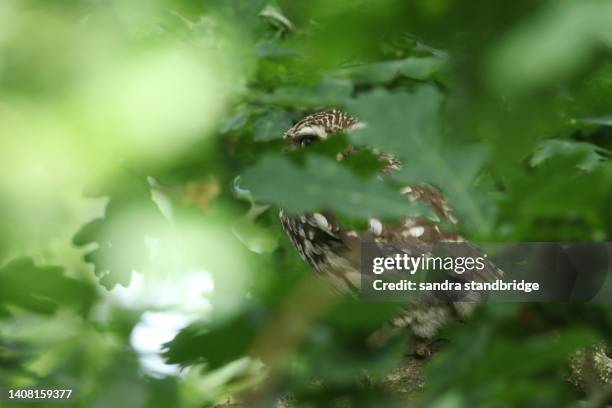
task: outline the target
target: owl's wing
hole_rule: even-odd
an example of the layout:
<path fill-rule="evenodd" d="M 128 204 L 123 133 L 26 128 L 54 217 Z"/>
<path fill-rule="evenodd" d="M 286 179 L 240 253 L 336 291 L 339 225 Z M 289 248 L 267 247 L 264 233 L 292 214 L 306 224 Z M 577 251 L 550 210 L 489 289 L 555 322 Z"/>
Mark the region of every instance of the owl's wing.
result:
<path fill-rule="evenodd" d="M 448 279 L 462 283 L 467 281 L 492 282 L 502 277 L 503 273 L 497 266 L 488 260 L 477 246 L 466 242 L 456 231 L 447 227 L 458 222 L 444 195 L 429 184 L 403 188 L 403 193 L 412 201 L 421 201 L 434 209 L 441 222 L 437 222 L 423 216 L 405 218 L 394 224 L 384 224 L 378 220 L 370 220 L 370 228 L 366 231 L 345 230 L 338 226 L 336 235 L 342 242 L 342 257 L 350 262 L 350 267 L 345 266 L 342 271 L 364 271 L 361 267 L 363 246 L 365 242 L 374 243 L 382 255 L 406 254 L 414 256 L 431 253 L 441 246 L 448 246 L 461 252 L 460 256 L 485 257 L 485 267 L 481 270 L 475 269 L 467 270 L 462 274 L 448 272 Z M 433 338 L 442 327 L 454 320 L 467 318 L 479 303 L 485 299 L 484 294 L 474 291 L 466 293 L 436 292 L 437 293 L 420 292 L 417 297 L 407 302 L 400 313 L 389 323 L 397 328 L 408 327 L 417 336 L 426 339 Z M 358 288 L 362 281 L 353 279 L 353 284 Z M 359 273 L 360 278 L 368 277 Z"/>

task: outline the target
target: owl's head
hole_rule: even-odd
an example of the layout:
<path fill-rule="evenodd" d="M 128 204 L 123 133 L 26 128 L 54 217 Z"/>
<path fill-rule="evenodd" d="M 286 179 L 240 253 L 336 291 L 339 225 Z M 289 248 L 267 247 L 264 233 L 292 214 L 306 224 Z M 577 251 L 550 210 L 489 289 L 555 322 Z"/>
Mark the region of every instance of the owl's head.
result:
<path fill-rule="evenodd" d="M 313 114 L 306 117 L 295 124 L 282 136 L 287 141 L 290 148 L 304 147 L 316 141 L 325 140 L 334 134 L 351 131 L 362 127 L 365 125 L 354 117 L 344 112 L 335 109 Z"/>

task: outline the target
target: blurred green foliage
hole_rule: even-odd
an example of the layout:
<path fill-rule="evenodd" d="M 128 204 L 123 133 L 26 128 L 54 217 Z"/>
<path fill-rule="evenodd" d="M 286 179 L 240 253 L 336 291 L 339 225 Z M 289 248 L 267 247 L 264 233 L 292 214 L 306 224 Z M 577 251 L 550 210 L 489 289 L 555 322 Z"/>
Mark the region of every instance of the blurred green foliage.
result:
<path fill-rule="evenodd" d="M 366 338 L 401 306 L 337 298 L 307 280 L 309 272 L 282 233 L 273 204 L 294 211 L 333 209 L 347 222 L 360 226 L 369 215 L 391 219 L 416 210 L 395 191 L 407 182 L 430 182 L 446 193 L 457 210 L 462 234 L 474 241 L 610 241 L 612 237 L 612 110 L 612 3 L 602 0 L 489 2 L 430 1 L 295 0 L 68 1 L 6 0 L 0 4 L 0 210 L 0 387 L 74 388 L 76 398 L 69 404 L 81 407 L 201 407 L 246 400 L 245 406 L 273 406 L 283 400 L 297 406 L 557 407 L 574 405 L 586 397 L 564 381 L 572 351 L 612 336 L 612 309 L 607 305 L 552 304 L 483 306 L 471 320 L 451 325 L 441 336 L 451 340 L 430 362 L 406 366 L 407 339 L 404 332 L 377 349 Z M 306 114 L 333 107 L 345 109 L 366 121 L 369 127 L 299 152 L 283 154 L 282 132 Z M 178 311 L 191 322 L 163 347 L 166 361 L 184 368 L 169 374 L 147 369 L 135 337 L 148 312 Z M 339 146 L 351 143 L 392 152 L 402 159 L 405 168 L 386 181 L 375 177 L 381 163 L 365 152 L 341 164 L 332 159 Z M 171 286 L 195 276 L 208 276 L 215 287 L 192 298 Z M 162 289 L 134 294 L 131 302 L 122 302 L 122 287 L 135 287 L 139 278 Z"/>

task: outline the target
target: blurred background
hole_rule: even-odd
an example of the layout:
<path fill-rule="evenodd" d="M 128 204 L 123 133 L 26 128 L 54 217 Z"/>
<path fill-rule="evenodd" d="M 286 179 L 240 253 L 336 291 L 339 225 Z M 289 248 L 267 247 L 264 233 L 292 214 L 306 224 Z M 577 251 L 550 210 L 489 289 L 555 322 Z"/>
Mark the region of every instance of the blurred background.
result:
<path fill-rule="evenodd" d="M 569 359 L 580 348 L 609 340 L 612 334 L 611 304 L 500 304 L 482 307 L 470 321 L 449 326 L 443 335 L 451 341 L 429 361 L 406 359 L 409 340 L 402 333 L 377 350 L 367 346 L 366 337 L 394 313 L 399 305 L 333 298 L 324 283 L 308 280 L 309 272 L 282 232 L 277 216 L 278 205 L 293 210 L 332 208 L 348 222 L 363 225 L 363 212 L 338 199 L 374 179 L 376 165 L 367 154 L 344 164 L 328 161 L 324 178 L 315 164 L 333 153 L 325 148 L 290 159 L 282 154 L 282 133 L 308 113 L 334 107 L 346 109 L 369 123 L 366 131 L 350 136 L 352 142 L 394 152 L 406 166 L 389 184 L 426 181 L 442 188 L 456 208 L 464 237 L 481 242 L 564 241 L 610 241 L 612 237 L 612 30 L 612 4 L 604 0 L 525 1 L 506 2 L 439 0 L 417 1 L 151 0 L 2 0 L 0 8 L 0 388 L 73 388 L 72 407 L 338 406 L 547 407 L 605 404 L 600 382 L 572 381 Z M 393 212 L 365 191 L 363 206 L 387 220 L 397 215 Z M 301 189 L 306 182 L 316 186 L 314 193 Z"/>

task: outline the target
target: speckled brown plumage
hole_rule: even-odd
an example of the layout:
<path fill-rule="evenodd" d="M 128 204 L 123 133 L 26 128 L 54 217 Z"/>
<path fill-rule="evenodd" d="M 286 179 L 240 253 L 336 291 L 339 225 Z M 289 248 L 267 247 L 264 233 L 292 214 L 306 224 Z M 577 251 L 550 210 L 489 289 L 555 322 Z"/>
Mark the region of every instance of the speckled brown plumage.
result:
<path fill-rule="evenodd" d="M 416 216 L 407 216 L 398 223 L 388 224 L 370 217 L 368 229 L 359 231 L 343 227 L 331 211 L 295 215 L 280 211 L 280 217 L 284 228 L 301 257 L 319 274 L 324 276 L 342 291 L 356 294 L 359 290 L 361 283 L 360 267 L 361 259 L 361 243 L 374 242 L 397 251 L 412 251 L 426 252 L 435 244 L 441 242 L 462 242 L 463 238 L 454 231 L 442 226 L 457 224 L 457 219 L 445 196 L 433 186 L 426 184 L 404 186 L 401 191 L 410 201 L 420 201 L 430 206 L 436 213 L 436 217 Z M 420 338 L 433 338 L 440 327 L 453 319 L 466 317 L 474 310 L 475 302 L 444 302 L 426 297 L 406 305 L 405 310 L 389 323 L 397 327 L 408 327 Z M 335 109 L 308 116 L 295 124 L 283 136 L 291 148 L 304 147 L 311 143 L 329 138 L 340 132 L 347 133 L 366 126 L 356 118 Z M 381 172 L 383 177 L 399 169 L 402 163 L 391 153 L 374 151 L 386 164 Z M 493 264 L 476 280 L 493 281 L 502 274 Z M 336 156 L 340 162 L 355 152 L 357 147 L 351 147 Z"/>
<path fill-rule="evenodd" d="M 321 139 L 325 139 L 330 135 L 340 132 L 350 130 L 360 123 L 358 119 L 336 109 L 313 114 L 306 117 L 295 124 L 282 136 L 292 143 L 298 142 L 302 136 L 313 135 Z"/>
<path fill-rule="evenodd" d="M 601 387 L 606 384 L 612 384 L 612 347 L 604 344 L 597 344 L 591 347 L 579 350 L 571 357 L 570 364 L 570 370 L 568 380 L 577 387 L 586 392 L 590 392 Z"/>

